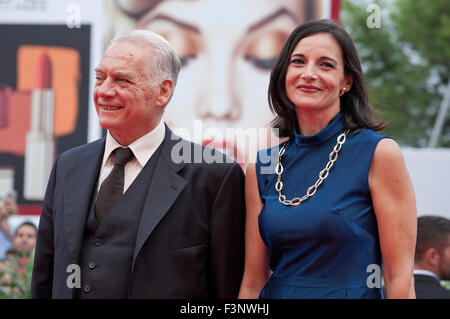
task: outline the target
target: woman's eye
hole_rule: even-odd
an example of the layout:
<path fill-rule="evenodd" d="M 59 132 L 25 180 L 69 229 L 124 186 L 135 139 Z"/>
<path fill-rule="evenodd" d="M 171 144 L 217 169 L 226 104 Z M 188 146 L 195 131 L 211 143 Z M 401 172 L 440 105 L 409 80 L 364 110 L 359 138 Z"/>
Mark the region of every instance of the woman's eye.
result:
<path fill-rule="evenodd" d="M 282 48 L 289 35 L 285 30 L 274 29 L 266 30 L 265 31 L 252 33 L 245 41 L 242 47 L 243 50 L 241 54 L 245 61 L 249 63 L 256 68 L 265 71 L 270 71 L 273 67 Z"/>
<path fill-rule="evenodd" d="M 293 59 L 289 62 L 292 64 L 304 64 L 304 60 L 299 58 L 295 58 L 297 59 Z"/>
<path fill-rule="evenodd" d="M 250 56 L 245 56 L 245 60 L 249 62 L 254 65 L 254 66 L 263 70 L 271 70 L 276 61 L 276 57 L 268 59 L 261 59 Z"/>
<path fill-rule="evenodd" d="M 328 62 L 323 62 L 322 65 L 328 68 L 334 68 L 333 64 L 332 64 Z"/>

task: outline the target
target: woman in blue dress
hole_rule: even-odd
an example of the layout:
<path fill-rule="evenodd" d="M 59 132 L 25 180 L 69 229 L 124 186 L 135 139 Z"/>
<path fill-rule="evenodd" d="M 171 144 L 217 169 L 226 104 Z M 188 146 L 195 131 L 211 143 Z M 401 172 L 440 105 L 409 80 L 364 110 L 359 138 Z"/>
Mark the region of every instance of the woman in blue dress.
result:
<path fill-rule="evenodd" d="M 284 46 L 272 70 L 269 88 L 269 102 L 271 110 L 277 115 L 273 123 L 285 141 L 279 145 L 259 152 L 255 164 L 248 166 L 246 176 L 246 263 L 239 298 L 383 298 L 380 286 L 383 272 L 387 298 L 415 298 L 413 279 L 413 268 L 416 233 L 416 210 L 414 190 L 399 146 L 395 141 L 377 132 L 387 125 L 374 119 L 368 98 L 360 62 L 352 40 L 343 28 L 328 19 L 303 24 L 293 31 Z"/>

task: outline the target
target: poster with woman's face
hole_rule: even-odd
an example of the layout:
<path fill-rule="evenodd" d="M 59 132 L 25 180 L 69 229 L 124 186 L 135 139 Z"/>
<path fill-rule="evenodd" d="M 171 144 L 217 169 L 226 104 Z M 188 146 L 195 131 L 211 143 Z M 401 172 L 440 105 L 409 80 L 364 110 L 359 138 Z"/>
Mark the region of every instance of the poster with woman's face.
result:
<path fill-rule="evenodd" d="M 162 35 L 171 43 L 180 58 L 182 65 L 177 85 L 172 99 L 164 112 L 164 120 L 175 133 L 201 144 L 221 149 L 244 165 L 255 160 L 257 149 L 280 143 L 270 128 L 270 123 L 274 116 L 268 107 L 267 91 L 271 69 L 283 45 L 294 28 L 307 21 L 327 17 L 331 1 L 291 0 L 231 0 L 227 1 L 207 0 L 179 0 L 145 1 L 115 0 L 105 4 L 107 15 L 104 20 L 109 22 L 105 31 L 105 45 L 115 35 L 124 33 L 132 29 L 149 29 Z"/>

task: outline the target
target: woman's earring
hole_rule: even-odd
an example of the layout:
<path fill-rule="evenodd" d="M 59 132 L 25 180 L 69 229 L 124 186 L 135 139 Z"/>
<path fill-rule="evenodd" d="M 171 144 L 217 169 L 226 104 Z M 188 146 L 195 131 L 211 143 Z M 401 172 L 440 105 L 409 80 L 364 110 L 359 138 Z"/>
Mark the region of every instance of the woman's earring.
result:
<path fill-rule="evenodd" d="M 347 90 L 347 88 L 345 87 L 342 89 L 341 90 L 339 96 L 342 96 Z"/>

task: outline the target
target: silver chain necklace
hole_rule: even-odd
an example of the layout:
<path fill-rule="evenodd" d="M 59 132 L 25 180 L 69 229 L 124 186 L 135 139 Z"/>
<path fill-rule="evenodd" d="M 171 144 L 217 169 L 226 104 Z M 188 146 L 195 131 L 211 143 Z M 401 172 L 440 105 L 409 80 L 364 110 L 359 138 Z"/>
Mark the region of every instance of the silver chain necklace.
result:
<path fill-rule="evenodd" d="M 277 181 L 275 185 L 275 189 L 279 194 L 279 202 L 287 206 L 297 206 L 308 198 L 313 196 L 316 192 L 318 188 L 321 184 L 328 176 L 331 168 L 338 157 L 338 154 L 342 146 L 345 142 L 349 129 L 340 134 L 337 138 L 337 143 L 334 147 L 332 152 L 329 155 L 329 160 L 326 166 L 319 174 L 319 179 L 315 183 L 315 184 L 309 187 L 306 193 L 303 197 L 296 197 L 290 200 L 286 199 L 285 195 L 282 195 L 283 183 L 281 180 L 281 177 L 284 169 L 282 165 L 282 157 L 285 151 L 288 142 L 285 143 L 279 151 L 278 162 L 275 168 L 275 172 L 277 175 Z"/>

